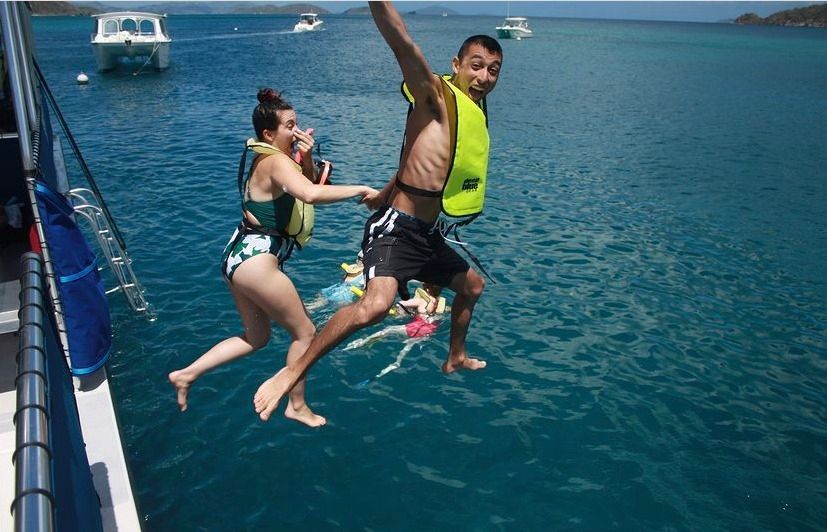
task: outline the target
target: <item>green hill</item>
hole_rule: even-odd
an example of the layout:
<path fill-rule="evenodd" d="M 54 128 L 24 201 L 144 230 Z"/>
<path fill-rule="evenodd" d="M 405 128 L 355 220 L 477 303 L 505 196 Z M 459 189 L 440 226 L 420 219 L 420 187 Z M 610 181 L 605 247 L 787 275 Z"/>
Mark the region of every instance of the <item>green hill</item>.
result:
<path fill-rule="evenodd" d="M 279 5 L 275 3 L 228 1 L 207 1 L 201 2 L 181 1 L 158 2 L 142 5 L 131 1 L 127 7 L 117 2 L 39 2 L 32 2 L 36 13 L 38 6 L 45 4 L 54 4 L 58 6 L 48 8 L 55 10 L 64 10 L 59 13 L 49 13 L 68 15 L 98 13 L 118 11 L 140 11 L 173 15 L 200 15 L 223 14 L 295 14 L 309 12 L 314 12 L 320 14 L 328 14 L 329 10 L 307 3 L 295 3 Z M 76 8 L 78 12 L 71 12 L 72 7 Z"/>
<path fill-rule="evenodd" d="M 325 14 L 330 13 L 330 11 L 312 4 L 300 3 L 293 3 L 279 6 L 271 4 L 260 4 L 252 6 L 246 6 L 237 8 L 233 12 L 237 13 L 260 14 L 293 14 L 308 13 Z"/>
<path fill-rule="evenodd" d="M 452 9 L 439 5 L 433 5 L 420 9 L 408 11 L 405 14 L 414 15 L 442 15 L 443 13 L 454 16 L 460 14 Z M 366 5 L 361 7 L 356 7 L 345 10 L 342 14 L 349 15 L 370 15 L 370 9 Z M 400 8 L 404 7 L 405 3 L 399 3 Z"/>
<path fill-rule="evenodd" d="M 30 3 L 34 15 L 53 16 L 89 16 L 101 11 L 92 7 L 74 5 L 68 2 L 60 1 L 39 1 Z"/>
<path fill-rule="evenodd" d="M 459 14 L 455 11 L 446 7 L 439 5 L 433 5 L 427 7 L 415 10 L 409 11 L 408 14 L 427 15 L 440 15 L 444 14 L 453 15 Z"/>
<path fill-rule="evenodd" d="M 827 27 L 827 4 L 820 4 L 805 7 L 782 11 L 773 14 L 767 17 L 763 18 L 753 13 L 749 13 L 739 16 L 735 21 L 736 24 L 747 25 L 773 25 L 803 27 Z"/>
<path fill-rule="evenodd" d="M 366 5 L 361 7 L 356 7 L 347 9 L 342 13 L 345 15 L 370 15 L 370 9 Z"/>

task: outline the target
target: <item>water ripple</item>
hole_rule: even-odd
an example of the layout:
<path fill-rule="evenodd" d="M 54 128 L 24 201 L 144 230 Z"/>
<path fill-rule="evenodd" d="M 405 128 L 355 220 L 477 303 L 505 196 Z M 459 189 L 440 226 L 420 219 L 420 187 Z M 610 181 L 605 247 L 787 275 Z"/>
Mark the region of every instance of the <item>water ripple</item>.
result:
<path fill-rule="evenodd" d="M 609 529 L 817 529 L 826 521 L 827 311 L 824 151 L 826 116 L 813 102 L 824 98 L 823 35 L 789 28 L 538 19 L 533 41 L 504 42 L 507 68 L 489 104 L 493 152 L 485 214 L 461 234 L 495 279 L 477 305 L 468 338 L 468 351 L 490 363 L 482 373 L 441 376 L 449 338 L 447 327 L 412 350 L 399 369 L 363 388 L 355 386 L 394 360 L 403 343 L 389 338 L 356 351 L 332 351 L 309 373 L 308 400 L 330 423 L 311 431 L 276 416 L 265 425 L 253 415 L 251 397 L 261 382 L 283 365 L 289 339 L 277 327 L 267 348 L 205 376 L 191 389 L 189 411 L 179 414 L 165 373 L 188 363 L 224 337 L 241 333 L 238 316 L 218 271 L 219 256 L 239 217 L 235 175 L 256 91 L 261 85 L 282 89 L 298 110 L 301 125 L 315 127 L 325 156 L 336 162 L 335 182 L 383 185 L 396 165 L 405 109 L 395 82 L 399 69 L 367 17 L 329 17 L 330 30 L 317 35 L 287 35 L 292 17 L 172 17 L 174 65 L 164 74 L 94 74 L 85 88 L 73 84 L 77 70 L 93 70 L 92 54 L 78 53 L 86 24 L 64 18 L 35 20 L 43 70 L 128 242 L 134 266 L 159 317 L 152 323 L 132 317 L 121 298 L 111 299 L 116 332 L 111 377 L 144 521 L 151 530 L 207 529 L 418 530 L 484 530 Z M 339 263 L 354 256 L 367 212 L 351 202 L 319 207 L 314 242 L 286 266 L 306 302 L 339 277 Z M 406 17 L 406 22 L 428 57 L 450 57 L 461 35 L 490 31 L 494 17 Z M 321 308 L 312 317 L 321 326 L 333 311 Z"/>

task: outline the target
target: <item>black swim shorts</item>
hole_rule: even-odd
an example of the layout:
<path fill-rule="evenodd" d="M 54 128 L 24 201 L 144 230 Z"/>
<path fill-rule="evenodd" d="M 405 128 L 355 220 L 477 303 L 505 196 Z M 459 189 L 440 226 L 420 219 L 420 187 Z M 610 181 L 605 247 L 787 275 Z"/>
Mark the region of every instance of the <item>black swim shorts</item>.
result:
<path fill-rule="evenodd" d="M 432 230 L 433 224 L 424 221 L 385 205 L 372 215 L 366 223 L 362 245 L 364 270 L 366 283 L 375 277 L 394 277 L 399 283 L 399 296 L 404 299 L 410 298 L 407 286 L 408 281 L 414 279 L 443 287 L 448 286 L 455 275 L 469 271 L 469 264 L 452 248 L 446 242 L 438 230 Z"/>

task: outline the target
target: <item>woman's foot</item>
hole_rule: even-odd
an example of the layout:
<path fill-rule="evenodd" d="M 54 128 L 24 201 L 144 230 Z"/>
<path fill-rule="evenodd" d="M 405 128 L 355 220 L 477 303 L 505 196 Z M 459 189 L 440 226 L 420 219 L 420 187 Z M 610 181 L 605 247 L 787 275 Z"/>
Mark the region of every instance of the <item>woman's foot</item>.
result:
<path fill-rule="evenodd" d="M 325 417 L 315 414 L 305 402 L 298 408 L 293 407 L 292 402 L 289 401 L 284 413 L 286 418 L 295 420 L 313 428 L 325 425 L 327 421 Z"/>
<path fill-rule="evenodd" d="M 179 370 L 168 373 L 168 379 L 175 389 L 177 394 L 177 402 L 181 412 L 185 411 L 188 407 L 187 400 L 188 391 L 193 381 L 193 379 L 188 378 L 183 370 Z"/>

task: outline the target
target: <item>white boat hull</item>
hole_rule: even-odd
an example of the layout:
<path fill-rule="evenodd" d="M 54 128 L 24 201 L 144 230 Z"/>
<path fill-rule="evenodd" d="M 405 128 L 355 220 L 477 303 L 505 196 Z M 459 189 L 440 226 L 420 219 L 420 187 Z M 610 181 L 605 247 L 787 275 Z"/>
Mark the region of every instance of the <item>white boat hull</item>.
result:
<path fill-rule="evenodd" d="M 526 30 L 521 28 L 506 28 L 498 27 L 497 30 L 498 37 L 502 39 L 514 39 L 518 40 L 532 37 L 534 33 L 530 30 Z"/>
<path fill-rule="evenodd" d="M 134 11 L 124 11 L 92 15 L 95 22 L 95 30 L 91 37 L 90 43 L 93 49 L 99 71 L 107 71 L 116 68 L 122 59 L 127 60 L 141 61 L 145 64 L 151 64 L 157 70 L 163 70 L 169 67 L 170 49 L 172 40 L 166 28 L 166 15 Z"/>
<path fill-rule="evenodd" d="M 156 70 L 164 70 L 169 67 L 171 42 L 131 42 L 93 42 L 92 45 L 99 71 L 108 71 L 117 67 L 121 59 L 146 61 L 150 57 L 150 62 Z"/>
<path fill-rule="evenodd" d="M 318 21 L 317 23 L 310 25 L 311 24 L 297 23 L 294 27 L 294 32 L 303 32 L 318 31 L 322 29 L 323 21 Z"/>

